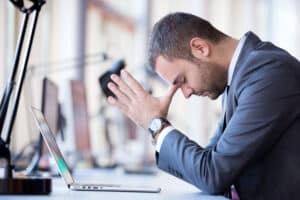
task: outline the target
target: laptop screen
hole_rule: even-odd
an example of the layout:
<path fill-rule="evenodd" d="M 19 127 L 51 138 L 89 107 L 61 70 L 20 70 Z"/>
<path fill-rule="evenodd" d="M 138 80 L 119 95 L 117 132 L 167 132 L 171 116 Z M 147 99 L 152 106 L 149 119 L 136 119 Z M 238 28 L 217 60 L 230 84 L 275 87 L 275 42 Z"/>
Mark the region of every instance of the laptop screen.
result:
<path fill-rule="evenodd" d="M 62 154 L 57 144 L 54 136 L 50 129 L 48 124 L 46 120 L 41 111 L 31 106 L 31 110 L 33 114 L 35 121 L 39 128 L 45 142 L 50 152 L 54 158 L 58 168 L 59 172 L 64 179 L 66 183 L 68 186 L 74 183 L 74 182 L 67 164 L 64 159 Z"/>

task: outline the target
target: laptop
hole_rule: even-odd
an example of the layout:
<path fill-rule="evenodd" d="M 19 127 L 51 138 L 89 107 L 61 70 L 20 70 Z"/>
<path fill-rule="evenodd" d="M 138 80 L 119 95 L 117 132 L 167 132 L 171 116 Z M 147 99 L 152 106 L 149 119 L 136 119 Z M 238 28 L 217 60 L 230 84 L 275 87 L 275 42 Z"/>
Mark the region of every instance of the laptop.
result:
<path fill-rule="evenodd" d="M 36 123 L 39 128 L 41 134 L 51 154 L 54 158 L 60 174 L 63 178 L 68 188 L 72 190 L 89 191 L 104 191 L 127 192 L 135 192 L 154 193 L 158 193 L 162 190 L 160 188 L 140 187 L 110 184 L 87 184 L 77 183 L 73 178 L 70 171 L 68 166 L 57 144 L 54 136 L 50 129 L 48 124 L 42 112 L 38 108 L 31 107 L 31 111 L 34 117 Z"/>

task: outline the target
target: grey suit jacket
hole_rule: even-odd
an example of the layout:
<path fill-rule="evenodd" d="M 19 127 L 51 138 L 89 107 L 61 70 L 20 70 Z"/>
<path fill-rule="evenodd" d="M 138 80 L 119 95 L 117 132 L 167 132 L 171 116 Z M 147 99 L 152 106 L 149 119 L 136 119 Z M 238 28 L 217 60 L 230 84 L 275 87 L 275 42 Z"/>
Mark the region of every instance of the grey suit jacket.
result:
<path fill-rule="evenodd" d="M 220 120 L 219 126 L 209 145 L 205 148 L 190 140 L 178 130 L 171 131 L 165 138 L 161 147 L 159 155 L 157 153 L 157 163 L 159 168 L 194 185 L 205 192 L 213 194 L 224 194 L 233 184 L 241 199 L 270 199 L 274 200 L 279 199 L 300 199 L 300 62 L 285 51 L 268 42 L 263 42 L 252 33 L 248 31 L 246 40 L 236 65 L 228 95 L 226 109 L 226 129 L 224 123 L 224 119 Z"/>

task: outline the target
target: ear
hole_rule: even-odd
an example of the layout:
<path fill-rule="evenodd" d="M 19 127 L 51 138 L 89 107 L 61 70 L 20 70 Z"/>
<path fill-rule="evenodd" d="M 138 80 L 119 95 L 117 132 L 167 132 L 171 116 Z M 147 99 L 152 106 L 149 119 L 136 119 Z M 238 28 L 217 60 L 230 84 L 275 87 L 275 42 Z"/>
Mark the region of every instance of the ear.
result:
<path fill-rule="evenodd" d="M 199 59 L 203 59 L 204 57 L 208 57 L 210 54 L 211 48 L 207 40 L 201 39 L 203 38 L 196 37 L 191 39 L 190 44 L 191 52 L 193 55 L 194 56 Z"/>

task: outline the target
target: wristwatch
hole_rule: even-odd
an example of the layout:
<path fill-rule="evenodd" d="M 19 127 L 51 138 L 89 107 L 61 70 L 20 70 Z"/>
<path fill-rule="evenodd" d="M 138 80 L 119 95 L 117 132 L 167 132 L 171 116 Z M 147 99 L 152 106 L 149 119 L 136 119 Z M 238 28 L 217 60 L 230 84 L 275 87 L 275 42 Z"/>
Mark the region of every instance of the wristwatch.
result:
<path fill-rule="evenodd" d="M 155 138 L 156 134 L 160 132 L 165 126 L 170 124 L 168 120 L 162 117 L 156 117 L 158 118 L 153 118 L 150 124 L 150 127 L 147 129 L 149 130 L 151 134 L 153 139 Z"/>

